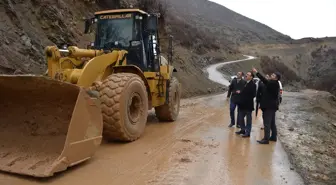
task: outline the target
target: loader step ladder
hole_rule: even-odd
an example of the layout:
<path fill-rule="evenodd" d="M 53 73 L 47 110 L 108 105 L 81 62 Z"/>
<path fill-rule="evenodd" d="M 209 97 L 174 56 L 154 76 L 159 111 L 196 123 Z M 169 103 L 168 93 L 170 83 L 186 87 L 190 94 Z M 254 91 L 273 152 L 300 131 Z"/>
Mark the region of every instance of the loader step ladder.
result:
<path fill-rule="evenodd" d="M 157 86 L 158 90 L 159 97 L 163 97 L 164 95 L 164 78 L 161 74 L 160 72 L 159 74 L 159 78 Z"/>

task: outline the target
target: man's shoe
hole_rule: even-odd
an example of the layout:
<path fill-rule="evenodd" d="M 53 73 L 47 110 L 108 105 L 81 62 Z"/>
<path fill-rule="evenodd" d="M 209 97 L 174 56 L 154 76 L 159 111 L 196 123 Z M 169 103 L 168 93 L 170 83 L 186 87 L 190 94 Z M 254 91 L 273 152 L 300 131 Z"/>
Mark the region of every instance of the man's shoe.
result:
<path fill-rule="evenodd" d="M 261 144 L 269 144 L 269 141 L 267 140 L 261 139 L 263 140 L 260 140 L 256 141 Z"/>
<path fill-rule="evenodd" d="M 246 133 L 241 136 L 244 138 L 251 137 L 249 136 L 251 135 Z"/>
<path fill-rule="evenodd" d="M 227 127 L 233 127 L 234 125 L 235 124 L 231 124 Z"/>
<path fill-rule="evenodd" d="M 274 138 L 270 137 L 269 141 L 273 141 L 276 142 L 277 140 L 277 138 Z"/>
<path fill-rule="evenodd" d="M 235 127 L 240 128 L 241 128 L 239 124 Z"/>
<path fill-rule="evenodd" d="M 245 131 L 243 130 L 239 130 L 241 131 L 234 132 L 239 135 L 241 134 L 245 134 Z"/>

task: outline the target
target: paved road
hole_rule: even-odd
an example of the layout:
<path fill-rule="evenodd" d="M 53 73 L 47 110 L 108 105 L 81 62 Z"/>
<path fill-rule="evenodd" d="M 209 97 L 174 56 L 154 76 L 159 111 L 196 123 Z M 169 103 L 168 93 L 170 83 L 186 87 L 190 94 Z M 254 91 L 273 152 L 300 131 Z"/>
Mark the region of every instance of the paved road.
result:
<path fill-rule="evenodd" d="M 223 95 L 186 99 L 181 101 L 181 112 L 178 121 L 171 123 L 158 123 L 153 113 L 149 115 L 148 125 L 142 138 L 132 143 L 125 144 L 115 143 L 103 143 L 93 158 L 87 162 L 77 166 L 46 180 L 41 180 L 13 175 L 0 173 L 0 185 L 37 185 L 41 184 L 60 185 L 167 185 L 279 185 L 285 184 L 294 185 L 303 184 L 301 179 L 295 171 L 290 170 L 291 166 L 284 150 L 279 142 L 268 145 L 260 145 L 255 141 L 263 136 L 260 129 L 261 123 L 260 117 L 254 120 L 251 138 L 248 139 L 235 135 L 235 128 L 227 128 L 229 118 L 227 96 Z"/>

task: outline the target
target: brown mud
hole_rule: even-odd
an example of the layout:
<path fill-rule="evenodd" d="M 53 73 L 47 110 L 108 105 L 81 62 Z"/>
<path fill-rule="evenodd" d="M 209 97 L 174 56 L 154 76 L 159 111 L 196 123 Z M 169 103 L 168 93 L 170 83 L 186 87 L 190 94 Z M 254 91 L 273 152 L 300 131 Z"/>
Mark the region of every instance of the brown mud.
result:
<path fill-rule="evenodd" d="M 79 91 L 77 87 L 71 87 L 67 85 L 62 85 L 42 78 L 22 77 L 18 77 L 14 78 L 5 76 L 0 78 L 0 147 L 0 170 L 10 171 L 16 173 L 34 175 L 41 175 L 49 168 L 61 153 L 63 149 L 72 113 Z"/>
<path fill-rule="evenodd" d="M 159 123 L 152 111 L 148 118 L 148 123 L 144 135 L 137 141 L 125 144 L 117 143 L 103 143 L 93 158 L 87 162 L 76 166 L 45 180 L 39 180 L 35 178 L 28 178 L 15 175 L 0 173 L 0 184 L 22 185 L 45 184 L 69 185 L 74 184 L 96 184 L 151 185 L 182 184 L 189 185 L 200 184 L 209 185 L 238 184 L 273 185 L 292 184 L 298 185 L 303 184 L 299 175 L 293 170 L 280 142 L 272 143 L 266 146 L 257 144 L 256 140 L 261 138 L 263 133 L 259 130 L 262 123 L 260 117 L 254 119 L 252 134 L 250 139 L 243 138 L 233 133 L 236 129 L 227 127 L 229 122 L 228 105 L 225 94 L 215 96 L 186 99 L 181 101 L 181 110 L 178 120 L 172 123 Z"/>

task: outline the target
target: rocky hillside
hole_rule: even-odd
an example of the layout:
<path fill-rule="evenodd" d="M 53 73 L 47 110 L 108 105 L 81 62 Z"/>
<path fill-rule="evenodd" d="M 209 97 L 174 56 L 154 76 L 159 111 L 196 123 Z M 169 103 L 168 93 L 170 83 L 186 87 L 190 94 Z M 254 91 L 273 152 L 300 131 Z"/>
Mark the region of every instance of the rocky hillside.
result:
<path fill-rule="evenodd" d="M 189 96 L 206 93 L 210 90 L 215 91 L 221 90 L 221 87 L 207 80 L 206 76 L 201 69 L 211 63 L 221 60 L 225 60 L 240 57 L 240 53 L 236 50 L 236 46 L 242 43 L 286 43 L 292 39 L 275 31 L 268 27 L 229 10 L 222 6 L 205 0 L 171 0 L 166 2 L 165 26 L 163 26 L 164 33 L 172 34 L 174 37 L 174 43 L 175 47 L 174 60 L 179 72 L 178 76 L 184 86 L 184 97 Z M 20 0 L 1 0 L 0 5 L 0 73 L 44 73 L 46 69 L 46 64 L 44 56 L 44 48 L 48 45 L 54 45 L 71 44 L 83 47 L 93 38 L 91 36 L 82 34 L 83 28 L 83 17 L 87 17 L 92 16 L 94 11 L 110 8 L 127 7 L 132 4 L 135 7 L 140 7 L 135 0 L 125 0 L 115 1 L 101 0 L 97 1 L 81 0 L 28 0 L 24 1 Z M 138 0 L 142 3 L 147 0 Z"/>
<path fill-rule="evenodd" d="M 336 95 L 336 84 L 334 80 L 336 77 L 336 38 L 326 38 L 316 39 L 304 38 L 306 39 L 296 40 L 291 44 L 283 45 L 285 44 L 267 45 L 256 45 L 247 47 L 241 50 L 250 54 L 260 56 L 261 62 L 264 72 L 268 73 L 275 70 L 279 71 L 286 76 L 284 85 L 289 84 L 296 86 L 296 88 L 309 88 L 327 91 L 335 95 Z"/>
<path fill-rule="evenodd" d="M 213 40 L 208 40 L 207 44 L 218 44 L 222 46 L 229 45 L 237 46 L 237 45 L 249 43 L 289 43 L 292 39 L 288 36 L 282 34 L 261 23 L 258 22 L 239 14 L 216 3 L 206 0 L 169 0 L 169 11 L 173 24 L 178 21 L 198 31 L 198 32 L 207 33 L 207 35 L 212 36 Z M 189 32 L 188 34 L 193 34 Z"/>
<path fill-rule="evenodd" d="M 83 27 L 82 18 L 89 13 L 99 9 L 97 6 L 87 5 L 81 2 L 56 0 L 29 0 L 25 1 L 17 0 L 1 0 L 0 5 L 0 72 L 12 74 L 16 71 L 20 71 L 24 73 L 42 73 L 46 71 L 46 64 L 44 56 L 44 48 L 48 45 L 60 45 L 65 43 L 83 46 L 86 40 L 82 33 Z"/>

